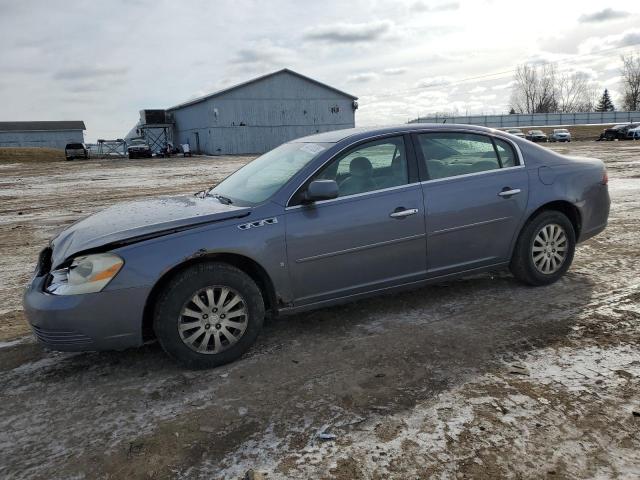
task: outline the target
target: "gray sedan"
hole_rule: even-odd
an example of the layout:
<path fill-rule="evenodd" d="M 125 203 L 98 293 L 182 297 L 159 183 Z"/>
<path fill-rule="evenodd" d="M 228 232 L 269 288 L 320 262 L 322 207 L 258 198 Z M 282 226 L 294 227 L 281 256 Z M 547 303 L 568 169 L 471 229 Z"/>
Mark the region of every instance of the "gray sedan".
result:
<path fill-rule="evenodd" d="M 286 143 L 254 160 L 218 184 L 195 195 L 145 200 L 117 205 L 82 220 L 59 234 L 42 252 L 24 298 L 25 312 L 36 336 L 48 348 L 68 351 L 122 349 L 156 338 L 168 354 L 189 367 L 212 367 L 236 359 L 251 346 L 260 332 L 265 315 L 290 314 L 489 270 L 508 268 L 518 280 L 530 285 L 548 285 L 558 280 L 571 265 L 576 244 L 601 232 L 606 227 L 610 204 L 605 165 L 598 159 L 566 157 L 504 132 L 471 126 L 413 124 L 379 129 L 353 129 L 323 133 Z"/>

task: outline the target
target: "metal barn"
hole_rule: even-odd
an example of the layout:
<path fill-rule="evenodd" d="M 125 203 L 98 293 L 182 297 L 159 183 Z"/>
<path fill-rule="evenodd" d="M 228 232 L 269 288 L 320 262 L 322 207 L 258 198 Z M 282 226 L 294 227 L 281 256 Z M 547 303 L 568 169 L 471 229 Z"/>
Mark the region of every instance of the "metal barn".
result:
<path fill-rule="evenodd" d="M 253 154 L 265 152 L 289 140 L 320 132 L 354 127 L 357 97 L 290 70 L 284 69 L 175 106 L 167 110 L 174 124 L 174 143 L 179 144 L 189 143 L 192 151 L 208 154 Z"/>
<path fill-rule="evenodd" d="M 14 122 L 0 122 L 0 147 L 46 147 L 51 148 L 64 149 L 67 143 L 83 143 L 85 126 L 84 121 L 18 121 Z"/>

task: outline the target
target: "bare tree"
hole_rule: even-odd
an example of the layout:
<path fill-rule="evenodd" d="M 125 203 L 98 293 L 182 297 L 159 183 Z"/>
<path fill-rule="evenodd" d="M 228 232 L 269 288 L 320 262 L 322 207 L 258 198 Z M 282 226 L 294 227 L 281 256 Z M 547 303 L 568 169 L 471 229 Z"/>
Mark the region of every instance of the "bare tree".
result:
<path fill-rule="evenodd" d="M 551 64 L 545 64 L 538 66 L 532 66 L 522 65 L 517 68 L 512 89 L 510 106 L 516 113 L 568 113 L 593 111 L 596 105 L 598 96 L 596 86 L 591 82 L 586 74 L 580 72 L 557 74 L 555 66 Z"/>
<path fill-rule="evenodd" d="M 545 64 L 540 67 L 539 80 L 539 95 L 538 102 L 535 109 L 536 113 L 551 113 L 557 111 L 556 70 L 554 64 Z"/>
<path fill-rule="evenodd" d="M 585 90 L 583 100 L 578 106 L 577 112 L 592 112 L 596 109 L 598 102 L 599 93 L 599 88 L 594 83 L 590 83 Z"/>
<path fill-rule="evenodd" d="M 543 113 L 555 111 L 557 106 L 556 95 L 556 73 L 555 68 L 551 63 L 538 66 L 519 65 L 516 70 L 511 97 L 511 106 L 517 113 Z"/>
<path fill-rule="evenodd" d="M 536 69 L 526 65 L 522 65 L 517 67 L 514 77 L 514 82 L 511 94 L 511 106 L 517 113 L 534 113 L 535 106 L 537 99 L 537 85 L 538 81 Z"/>
<path fill-rule="evenodd" d="M 621 57 L 623 64 L 621 72 L 622 78 L 622 99 L 623 109 L 626 110 L 635 111 L 640 109 L 640 51 L 626 55 L 623 54 Z"/>
<path fill-rule="evenodd" d="M 561 113 L 583 112 L 592 110 L 595 103 L 595 91 L 589 83 L 588 76 L 580 71 L 572 74 L 564 74 L 559 76 L 557 84 L 557 111 Z"/>

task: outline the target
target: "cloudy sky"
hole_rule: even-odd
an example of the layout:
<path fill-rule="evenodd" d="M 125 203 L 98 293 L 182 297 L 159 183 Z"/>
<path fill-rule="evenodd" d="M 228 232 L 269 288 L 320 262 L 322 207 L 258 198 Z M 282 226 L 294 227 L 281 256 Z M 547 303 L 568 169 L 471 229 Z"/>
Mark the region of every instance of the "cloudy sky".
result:
<path fill-rule="evenodd" d="M 558 70 L 582 70 L 601 88 L 609 88 L 617 96 L 620 53 L 640 48 L 640 2 L 615 2 L 615 8 L 606 8 L 610 2 L 583 0 L 520 2 L 496 0 L 455 1 L 443 0 L 362 0 L 340 1 L 228 0 L 0 0 L 0 121 L 82 119 L 87 123 L 86 140 L 121 137 L 135 124 L 140 108 L 164 108 L 261 74 L 288 67 L 360 97 L 357 125 L 400 123 L 438 110 L 488 114 L 507 112 L 513 69 L 520 63 L 557 62 Z"/>

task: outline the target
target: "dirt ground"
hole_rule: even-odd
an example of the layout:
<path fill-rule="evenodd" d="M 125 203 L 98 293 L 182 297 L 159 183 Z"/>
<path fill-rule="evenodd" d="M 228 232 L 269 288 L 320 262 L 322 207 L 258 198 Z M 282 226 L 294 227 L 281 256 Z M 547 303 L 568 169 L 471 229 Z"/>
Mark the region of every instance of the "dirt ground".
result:
<path fill-rule="evenodd" d="M 22 316 L 20 296 L 39 251 L 56 231 L 83 216 L 120 200 L 198 190 L 215 182 L 248 160 L 240 157 L 35 163 L 0 162 L 0 478 L 146 479 L 243 478 L 250 468 L 270 479 L 585 478 L 638 478 L 640 469 L 640 142 L 578 142 L 551 146 L 564 153 L 599 157 L 607 162 L 613 203 L 608 230 L 579 247 L 573 267 L 561 281 L 549 287 L 531 288 L 517 284 L 508 273 L 498 272 L 268 322 L 256 346 L 240 361 L 211 371 L 184 371 L 171 363 L 156 344 L 122 352 L 66 354 L 43 351 L 31 338 Z M 319 433 L 336 436 L 322 441 Z"/>

